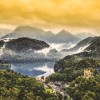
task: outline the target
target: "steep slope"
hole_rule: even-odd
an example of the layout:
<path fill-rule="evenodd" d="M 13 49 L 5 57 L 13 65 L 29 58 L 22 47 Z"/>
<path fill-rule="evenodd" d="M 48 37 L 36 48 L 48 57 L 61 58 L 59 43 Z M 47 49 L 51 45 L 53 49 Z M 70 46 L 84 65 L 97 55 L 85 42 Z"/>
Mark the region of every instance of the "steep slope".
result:
<path fill-rule="evenodd" d="M 62 50 L 62 52 L 70 52 L 68 51 L 73 52 L 81 52 L 85 50 L 89 45 L 91 45 L 93 41 L 97 39 L 99 37 L 89 37 L 81 41 L 74 47 L 70 49 L 66 50 L 67 49 Z"/>
<path fill-rule="evenodd" d="M 100 53 L 100 37 L 95 38 L 97 39 L 92 40 L 90 45 L 85 49 L 85 51 L 98 52 Z"/>

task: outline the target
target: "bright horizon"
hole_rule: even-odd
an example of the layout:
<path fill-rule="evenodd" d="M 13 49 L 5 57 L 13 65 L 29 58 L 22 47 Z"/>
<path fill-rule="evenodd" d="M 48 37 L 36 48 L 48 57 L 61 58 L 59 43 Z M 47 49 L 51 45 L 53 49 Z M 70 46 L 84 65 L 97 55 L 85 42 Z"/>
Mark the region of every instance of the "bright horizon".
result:
<path fill-rule="evenodd" d="M 100 1 L 98 0 L 3 0 L 1 1 L 0 2 L 0 28 L 10 29 L 14 30 L 15 28 L 19 26 L 28 25 L 34 27 L 38 27 L 43 29 L 49 31 L 49 30 L 56 33 L 63 29 L 70 32 L 74 34 L 82 32 L 91 32 L 91 33 L 100 35 Z"/>

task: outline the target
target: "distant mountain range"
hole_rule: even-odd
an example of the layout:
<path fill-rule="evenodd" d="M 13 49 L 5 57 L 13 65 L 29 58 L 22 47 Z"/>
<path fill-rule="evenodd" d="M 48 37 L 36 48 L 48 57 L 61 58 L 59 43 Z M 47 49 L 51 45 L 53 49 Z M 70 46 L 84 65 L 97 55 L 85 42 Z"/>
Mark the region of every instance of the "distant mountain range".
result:
<path fill-rule="evenodd" d="M 75 35 L 74 35 L 67 31 L 63 30 L 62 30 L 56 34 L 52 33 L 54 32 L 48 31 L 44 31 L 43 29 L 35 27 L 27 26 L 21 26 L 17 27 L 12 33 L 12 30 L 4 29 L 0 29 L 0 38 L 18 38 L 25 37 L 37 39 L 45 41 L 51 43 L 63 43 L 72 42 L 77 43 L 83 39 L 84 39 L 88 37 L 94 37 L 95 35 L 89 32 L 85 32 L 79 33 Z"/>
<path fill-rule="evenodd" d="M 63 30 L 61 31 L 57 34 L 55 34 L 50 31 L 47 32 L 39 28 L 27 26 L 21 26 L 17 28 L 13 31 L 13 32 L 2 37 L 2 39 L 7 38 L 13 38 L 17 39 L 15 38 L 26 37 L 36 39 L 45 41 L 51 43 L 61 43 L 74 42 L 75 43 L 76 41 L 76 43 L 80 41 L 80 38 L 79 38 L 67 31 Z"/>
<path fill-rule="evenodd" d="M 76 34 L 77 37 L 81 39 L 84 39 L 88 37 L 94 37 L 95 35 L 89 32 L 84 32 Z"/>

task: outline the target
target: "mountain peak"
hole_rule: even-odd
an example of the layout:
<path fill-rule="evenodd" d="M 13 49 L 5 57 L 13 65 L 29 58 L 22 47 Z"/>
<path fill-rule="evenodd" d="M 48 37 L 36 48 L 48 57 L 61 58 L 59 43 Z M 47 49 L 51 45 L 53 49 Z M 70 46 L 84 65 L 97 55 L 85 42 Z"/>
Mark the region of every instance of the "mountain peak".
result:
<path fill-rule="evenodd" d="M 52 31 L 47 31 L 47 33 L 55 34 L 52 32 Z"/>
<path fill-rule="evenodd" d="M 32 27 L 28 26 L 19 26 L 13 31 L 17 31 L 23 29 L 32 29 Z"/>
<path fill-rule="evenodd" d="M 32 27 L 27 25 L 25 26 L 20 26 L 15 29 L 14 32 L 22 30 L 33 31 L 33 30 L 36 31 L 40 31 L 45 32 L 41 29 L 36 27 Z"/>
<path fill-rule="evenodd" d="M 73 35 L 71 33 L 63 29 L 64 30 L 62 30 L 56 35 Z"/>
<path fill-rule="evenodd" d="M 76 42 L 79 41 L 79 38 L 78 38 L 69 32 L 64 30 L 61 30 L 58 34 L 54 34 L 52 31 L 48 31 L 48 32 L 43 30 L 40 28 L 28 26 L 20 26 L 16 28 L 13 32 L 2 37 L 3 38 L 11 38 L 15 39 L 23 37 L 26 37 L 35 39 L 42 40 L 48 42 L 61 43 L 70 42 L 68 41 L 72 42 Z"/>
<path fill-rule="evenodd" d="M 66 30 L 62 29 L 64 30 L 59 31 L 62 32 L 66 32 Z"/>

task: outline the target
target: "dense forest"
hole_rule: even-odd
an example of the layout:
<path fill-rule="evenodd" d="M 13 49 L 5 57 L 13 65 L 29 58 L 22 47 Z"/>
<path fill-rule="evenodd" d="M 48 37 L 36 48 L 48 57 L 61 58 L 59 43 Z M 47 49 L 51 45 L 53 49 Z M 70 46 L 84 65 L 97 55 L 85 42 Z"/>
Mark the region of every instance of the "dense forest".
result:
<path fill-rule="evenodd" d="M 59 63 L 59 67 L 56 63 L 55 66 L 56 73 L 53 74 L 49 77 L 51 81 L 58 81 L 71 82 L 72 81 L 79 76 L 82 76 L 84 73 L 84 69 L 88 68 L 92 69 L 94 76 L 99 73 L 100 63 L 100 62 L 92 59 L 85 59 L 77 61 L 74 60 L 74 61 L 70 59 L 71 60 L 63 61 L 61 60 Z M 56 70 L 57 69 L 59 70 Z"/>
<path fill-rule="evenodd" d="M 76 78 L 73 82 L 70 83 L 70 86 L 65 89 L 66 93 L 68 93 L 69 94 L 72 99 L 73 97 L 73 100 L 100 100 L 100 75 L 98 75 L 92 78 L 87 79 L 82 77 L 80 77 Z"/>
<path fill-rule="evenodd" d="M 0 70 L 0 100 L 57 100 L 56 96 L 52 93 L 46 92 L 46 91 L 43 84 L 38 81 L 36 81 L 36 79 L 32 77 L 24 76 L 13 71 L 8 69 L 9 70 Z"/>
<path fill-rule="evenodd" d="M 49 76 L 46 80 L 48 81 L 57 82 L 61 82 L 62 84 L 63 89 L 65 94 L 69 95 L 73 100 L 100 100 L 100 61 L 98 60 L 89 59 L 75 60 L 77 61 L 73 60 L 69 59 L 71 60 L 64 61 L 62 60 L 61 59 L 59 63 L 56 63 L 55 67 L 57 67 L 56 73 L 53 74 Z M 68 85 L 67 87 L 63 86 L 63 84 Z M 91 73 L 87 72 L 89 73 L 84 72 L 89 70 L 90 72 Z M 89 75 L 91 76 L 87 78 L 88 75 Z"/>

